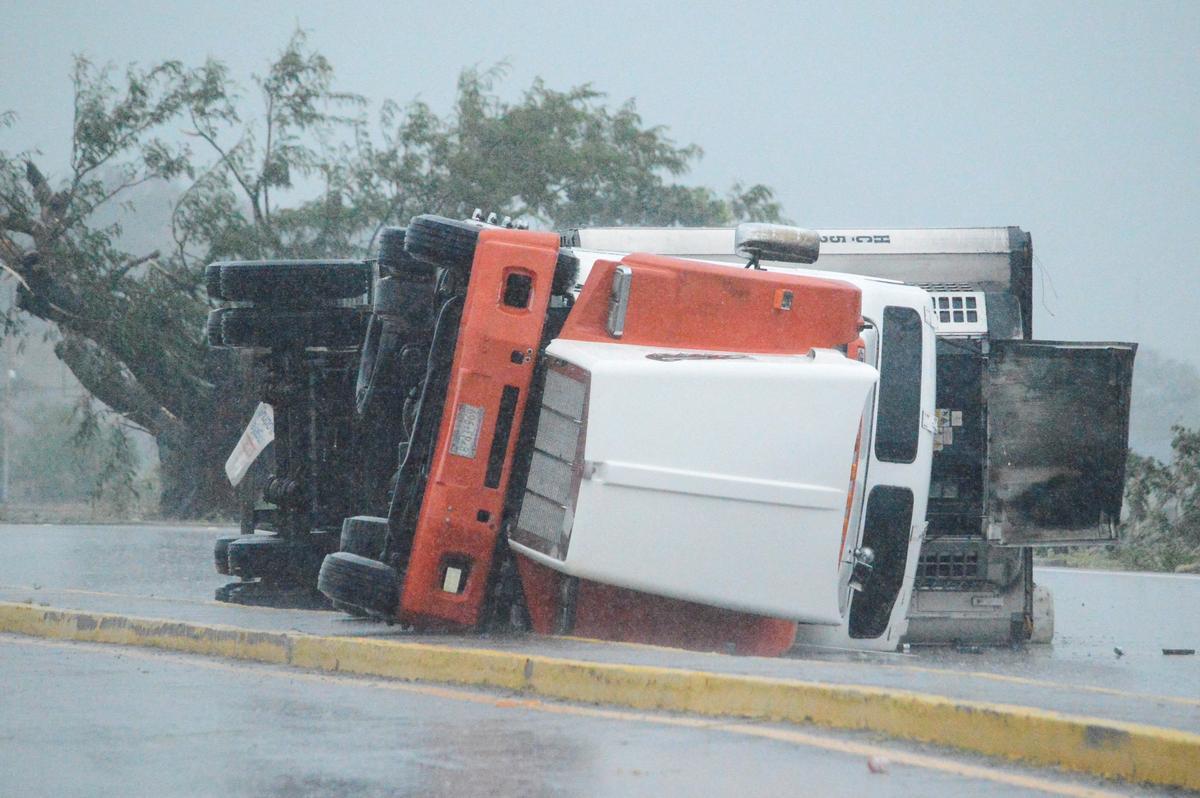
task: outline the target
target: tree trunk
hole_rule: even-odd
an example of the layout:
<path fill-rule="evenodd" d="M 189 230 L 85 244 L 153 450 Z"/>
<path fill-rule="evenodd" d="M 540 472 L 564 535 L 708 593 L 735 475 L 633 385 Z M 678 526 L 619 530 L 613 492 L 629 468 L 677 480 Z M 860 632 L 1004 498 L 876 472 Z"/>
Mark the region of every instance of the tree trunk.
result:
<path fill-rule="evenodd" d="M 160 511 L 165 516 L 175 518 L 201 518 L 228 517 L 235 514 L 238 508 L 238 497 L 226 477 L 223 465 L 237 438 L 228 434 L 218 435 L 212 429 L 188 427 L 184 434 L 169 442 L 159 437 L 158 442 L 162 491 L 160 499 Z"/>
<path fill-rule="evenodd" d="M 208 407 L 199 410 L 174 434 L 158 436 L 162 489 L 160 509 L 164 516 L 182 518 L 236 517 L 240 513 L 244 498 L 239 491 L 231 486 L 224 470 L 224 465 L 254 411 L 259 395 L 259 377 L 250 352 L 229 350 L 209 350 L 206 375 L 216 387 Z"/>

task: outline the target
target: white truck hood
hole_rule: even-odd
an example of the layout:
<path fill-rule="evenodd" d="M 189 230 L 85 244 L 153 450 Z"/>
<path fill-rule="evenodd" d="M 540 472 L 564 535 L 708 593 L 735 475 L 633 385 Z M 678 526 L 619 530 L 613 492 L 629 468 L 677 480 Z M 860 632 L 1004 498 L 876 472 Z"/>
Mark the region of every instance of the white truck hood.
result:
<path fill-rule="evenodd" d="M 557 339 L 547 354 L 587 372 L 586 425 L 582 461 L 576 463 L 578 492 L 563 522 L 566 539 L 558 557 L 512 542 L 517 551 L 561 572 L 611 585 L 729 609 L 819 624 L 840 624 L 839 575 L 845 507 L 854 446 L 868 396 L 878 377 L 875 369 L 827 349 L 791 356 L 688 351 Z"/>

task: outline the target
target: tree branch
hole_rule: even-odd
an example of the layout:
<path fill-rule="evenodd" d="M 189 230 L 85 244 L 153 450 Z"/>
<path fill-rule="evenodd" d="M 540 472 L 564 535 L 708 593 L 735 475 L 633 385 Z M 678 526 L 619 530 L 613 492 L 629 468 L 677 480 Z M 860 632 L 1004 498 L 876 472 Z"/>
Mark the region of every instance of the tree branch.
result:
<path fill-rule="evenodd" d="M 178 289 L 191 295 L 195 296 L 199 288 L 198 284 L 190 284 L 181 280 L 169 272 L 154 260 L 150 260 L 149 264 L 150 268 L 156 271 Z M 157 251 L 153 256 L 157 259 Z"/>
<path fill-rule="evenodd" d="M 40 205 L 46 205 L 49 201 L 51 193 L 48 183 L 36 165 L 30 160 L 26 160 L 25 165 L 26 179 L 32 189 L 34 197 Z"/>
<path fill-rule="evenodd" d="M 0 262 L 0 269 L 11 275 L 27 290 L 29 290 L 29 286 L 21 274 L 9 266 L 7 262 Z M 0 244 L 6 244 L 11 243 L 4 239 Z M 8 260 L 7 254 L 3 260 L 6 261 Z"/>
<path fill-rule="evenodd" d="M 32 236 L 34 232 L 34 228 L 27 217 L 22 214 L 10 213 L 0 219 L 0 230 L 6 230 Z"/>
<path fill-rule="evenodd" d="M 246 193 L 251 205 L 253 215 L 256 222 L 262 223 L 262 215 L 259 206 L 257 192 L 253 190 L 234 165 L 230 156 L 216 141 L 214 137 L 203 131 L 192 112 L 191 117 L 194 127 L 190 134 L 200 137 L 210 145 L 219 155 L 221 159 L 235 179 Z"/>
<path fill-rule="evenodd" d="M 18 308 L 33 315 L 56 324 L 65 335 L 74 335 L 92 342 L 122 366 L 148 395 L 158 397 L 160 405 L 185 416 L 188 409 L 204 399 L 187 365 L 187 353 L 171 344 L 189 345 L 185 336 L 181 342 L 172 321 L 165 322 L 167 329 L 158 328 L 154 332 L 165 336 L 159 340 L 128 334 L 130 321 L 138 312 L 122 305 L 130 300 L 116 298 L 103 290 L 91 295 L 102 302 L 91 306 L 74 287 L 57 281 L 35 252 L 23 256 L 19 269 L 26 281 L 24 288 L 18 291 Z M 171 357 L 184 358 L 175 369 L 162 369 L 162 360 Z M 89 316 L 85 310 L 102 314 Z"/>
<path fill-rule="evenodd" d="M 41 263 L 37 252 L 21 252 L 19 249 L 15 258 L 8 258 L 10 265 L 16 264 L 11 270 L 22 283 L 17 295 L 17 307 L 38 317 L 58 324 L 85 321 L 80 311 L 78 298 L 73 291 L 60 285 Z"/>
<path fill-rule="evenodd" d="M 26 290 L 30 290 L 24 276 L 9 264 L 19 264 L 23 256 L 22 250 L 7 236 L 0 233 L 0 264 L 6 272 L 14 276 Z"/>
<path fill-rule="evenodd" d="M 183 423 L 169 411 L 157 403 L 152 396 L 120 362 L 116 360 L 95 342 L 81 336 L 68 332 L 55 347 L 55 353 L 71 370 L 89 392 L 109 407 L 157 437 L 162 436 L 179 438 L 185 431 Z"/>
<path fill-rule="evenodd" d="M 266 122 L 267 127 L 266 134 L 266 143 L 262 167 L 257 184 L 263 189 L 263 204 L 264 218 L 269 226 L 270 218 L 269 184 L 267 180 L 268 171 L 270 166 L 274 125 L 274 95 L 268 92 L 268 102 Z"/>
<path fill-rule="evenodd" d="M 85 213 L 80 214 L 75 217 L 64 217 L 63 226 L 85 218 L 109 201 L 121 193 L 127 190 L 157 179 L 159 175 L 149 174 L 135 180 L 124 182 L 103 195 L 93 203 L 89 204 Z"/>
<path fill-rule="evenodd" d="M 109 276 L 110 284 L 114 289 L 118 282 L 131 270 L 149 261 L 155 260 L 160 257 L 160 251 L 156 249 L 149 254 L 138 258 L 133 258 L 129 259 L 119 267 L 111 272 Z"/>

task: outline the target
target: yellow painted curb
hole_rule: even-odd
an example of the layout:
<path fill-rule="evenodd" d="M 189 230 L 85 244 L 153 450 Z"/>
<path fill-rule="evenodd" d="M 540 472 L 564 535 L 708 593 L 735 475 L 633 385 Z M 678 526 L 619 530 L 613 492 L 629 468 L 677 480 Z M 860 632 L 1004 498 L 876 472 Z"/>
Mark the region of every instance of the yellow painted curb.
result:
<path fill-rule="evenodd" d="M 1200 789 L 1200 735 L 1139 724 L 1068 715 L 1034 708 L 954 699 L 895 689 L 820 683 L 623 664 L 598 663 L 477 648 L 465 648 L 352 637 L 325 637 L 287 632 L 271 632 L 0 602 L 0 632 L 82 641 L 130 645 L 372 676 L 516 690 L 562 700 L 628 707 L 864 730 L 1015 760 L 1137 782 Z"/>

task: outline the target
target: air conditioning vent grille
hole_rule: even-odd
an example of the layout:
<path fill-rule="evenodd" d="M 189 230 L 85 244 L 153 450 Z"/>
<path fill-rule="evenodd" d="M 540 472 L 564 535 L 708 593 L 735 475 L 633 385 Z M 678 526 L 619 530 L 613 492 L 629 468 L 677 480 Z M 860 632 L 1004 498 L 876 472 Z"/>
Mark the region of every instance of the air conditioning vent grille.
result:
<path fill-rule="evenodd" d="M 978 334 L 987 334 L 986 306 L 984 292 L 931 292 L 934 327 L 941 333 Z"/>

